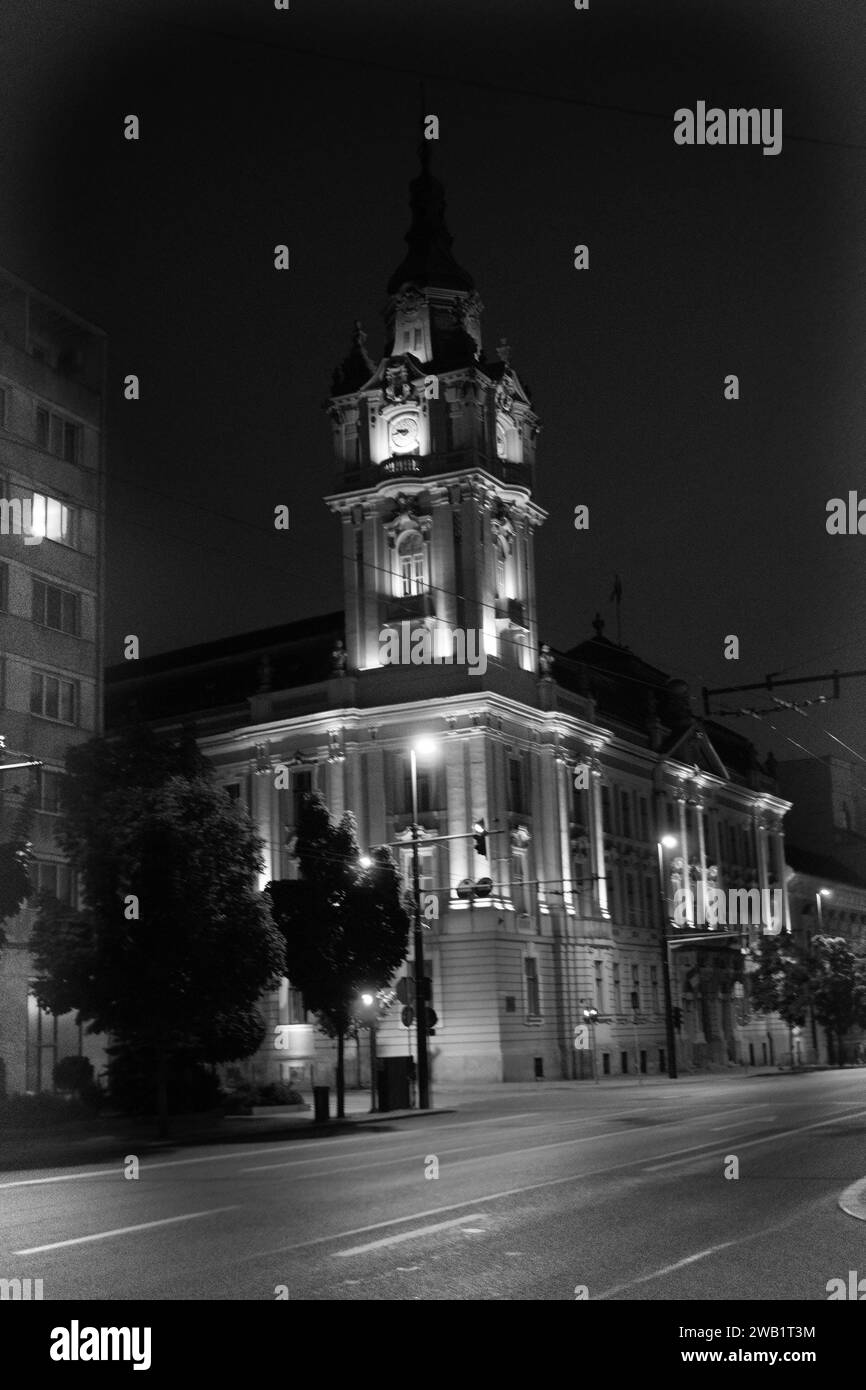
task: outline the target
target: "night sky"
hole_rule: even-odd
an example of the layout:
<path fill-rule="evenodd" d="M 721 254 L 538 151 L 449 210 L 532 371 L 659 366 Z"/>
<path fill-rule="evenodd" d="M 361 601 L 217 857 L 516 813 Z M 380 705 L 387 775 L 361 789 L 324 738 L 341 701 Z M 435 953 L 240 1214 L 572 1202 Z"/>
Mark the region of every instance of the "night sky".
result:
<path fill-rule="evenodd" d="M 416 175 L 420 78 L 442 128 L 432 167 L 445 184 L 455 257 L 477 280 L 488 356 L 504 334 L 541 418 L 537 501 L 550 512 L 536 550 L 541 638 L 562 649 L 588 637 L 598 608 L 616 639 L 611 581 L 622 575 L 622 639 L 648 660 L 698 687 L 866 666 L 866 538 L 827 535 L 826 501 L 866 487 L 863 453 L 866 428 L 866 6 L 858 0 L 592 0 L 588 13 L 563 0 L 293 0 L 287 14 L 267 0 L 3 0 L 0 33 L 0 262 L 106 330 L 110 340 L 107 656 L 119 661 L 123 634 L 138 633 L 144 655 L 342 607 L 339 527 L 320 500 L 333 486 L 330 427 L 321 405 L 359 317 L 379 357 L 386 281 L 404 255 L 409 180 Z M 781 757 L 798 754 L 783 734 L 817 753 L 846 753 L 823 732 L 835 733 L 866 759 L 866 679 L 844 684 L 840 705 L 772 717 L 779 734 L 748 718 L 732 725 Z M 776 158 L 754 147 L 677 147 L 672 113 L 697 104 L 783 108 L 784 146 Z M 125 373 L 141 375 L 142 401 L 123 402 Z M 291 506 L 291 531 L 272 530 L 275 504 Z M 273 270 L 273 245 L 289 244 L 292 270 Z M 123 116 L 140 115 L 142 140 L 123 140 Z M 574 244 L 590 245 L 590 271 L 573 270 Z M 740 636 L 740 662 L 721 659 L 727 633 Z M 574 506 L 590 506 L 590 531 L 573 530 Z M 739 374 L 741 400 L 724 400 L 724 376 Z"/>

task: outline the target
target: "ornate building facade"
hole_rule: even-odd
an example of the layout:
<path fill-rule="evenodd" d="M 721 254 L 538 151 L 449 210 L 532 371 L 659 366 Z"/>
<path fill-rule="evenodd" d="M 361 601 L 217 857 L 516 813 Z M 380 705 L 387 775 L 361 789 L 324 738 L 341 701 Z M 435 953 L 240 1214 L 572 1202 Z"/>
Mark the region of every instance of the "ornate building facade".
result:
<path fill-rule="evenodd" d="M 673 921 L 676 890 L 690 889 L 692 905 L 669 945 L 679 1065 L 685 1069 L 768 1061 L 768 1030 L 749 1014 L 743 948 L 788 921 L 783 822 L 788 807 L 747 741 L 693 715 L 685 687 L 605 636 L 599 619 L 594 637 L 563 653 L 540 643 L 536 596 L 536 538 L 547 516 L 534 497 L 539 422 L 505 340 L 487 357 L 481 335 L 483 308 L 471 278 L 454 259 L 441 190 L 424 155 L 412 189 L 407 254 L 389 283 L 383 355 L 374 361 L 359 323 L 328 402 L 337 474 L 326 502 L 341 530 L 345 611 L 136 663 L 108 673 L 109 726 L 144 717 L 165 730 L 191 724 L 229 794 L 246 804 L 265 846 L 265 881 L 297 874 L 294 840 L 300 796 L 320 789 L 333 816 L 353 811 L 363 844 L 391 843 L 411 883 L 410 746 L 421 736 L 434 740 L 435 755 L 418 765 L 421 883 L 427 909 L 426 954 L 438 1020 L 431 1044 L 433 1082 L 501 1081 L 663 1071 L 667 1067 L 662 959 L 663 922 Z M 268 1002 L 270 1023 L 288 1030 L 288 1053 L 268 1044 L 254 1063 L 259 1075 L 325 1075 L 331 1056 L 289 985 Z M 693 905 L 711 888 L 778 893 L 778 910 L 741 926 L 700 925 Z M 380 1028 L 379 1054 L 406 1054 L 414 1044 L 393 1009 Z M 574 1031 L 588 1006 L 598 1009 L 592 1054 L 574 1047 Z M 476 854 L 471 833 L 479 819 L 487 826 L 487 859 Z"/>

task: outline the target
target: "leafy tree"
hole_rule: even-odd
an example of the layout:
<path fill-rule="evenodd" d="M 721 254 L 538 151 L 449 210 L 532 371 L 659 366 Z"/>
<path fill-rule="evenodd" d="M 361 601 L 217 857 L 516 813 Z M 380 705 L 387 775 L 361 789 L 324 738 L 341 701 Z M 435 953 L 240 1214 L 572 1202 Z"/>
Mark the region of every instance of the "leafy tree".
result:
<path fill-rule="evenodd" d="M 136 1053 L 154 1072 L 161 1133 L 167 1132 L 168 1080 L 173 1057 L 196 1055 L 210 1063 L 248 1056 L 263 1041 L 264 1024 L 255 1005 L 263 991 L 274 984 L 284 968 L 282 940 L 270 916 L 267 900 L 253 885 L 263 866 L 259 841 L 245 812 L 231 802 L 213 782 L 208 766 L 189 737 L 177 744 L 159 743 L 146 729 L 116 740 L 97 739 L 68 751 L 59 839 L 81 881 L 84 909 L 78 913 L 41 894 L 39 919 L 31 942 L 36 972 L 34 991 L 41 1006 L 59 1014 L 74 1009 L 91 1032 L 110 1032 L 116 1044 Z"/>
<path fill-rule="evenodd" d="M 297 853 L 302 877 L 295 881 L 276 881 L 268 885 L 275 918 L 285 937 L 287 975 L 303 995 L 305 1007 L 316 1014 L 324 1031 L 337 1040 L 337 1116 L 344 1116 L 344 1043 L 353 1024 L 357 997 L 361 989 L 377 990 L 386 986 L 407 954 L 409 921 L 401 901 L 401 876 L 390 850 L 383 846 L 371 852 L 372 864 L 368 870 L 361 867 L 356 822 L 349 812 L 335 825 L 320 794 L 311 792 L 302 799 L 297 830 Z"/>
<path fill-rule="evenodd" d="M 33 856 L 29 835 L 35 801 L 32 791 L 19 798 L 16 788 L 12 795 L 12 811 L 7 810 L 8 802 L 4 803 L 3 790 L 0 786 L 0 950 L 7 943 L 2 923 L 16 916 L 25 901 L 32 895 L 33 886 L 29 871 Z"/>
<path fill-rule="evenodd" d="M 768 1014 L 777 1013 L 789 1028 L 792 1064 L 794 1059 L 793 1028 L 804 1026 L 810 1001 L 810 969 L 808 956 L 789 933 L 762 936 L 758 948 L 750 954 L 758 969 L 750 976 L 750 1003 L 756 1011 Z"/>
<path fill-rule="evenodd" d="M 855 1025 L 866 1025 L 866 972 L 863 961 L 856 956 L 843 937 L 815 936 L 811 942 L 813 968 L 812 995 L 815 1018 L 826 1030 L 837 1065 L 841 1067 L 843 1063 L 842 1038 Z"/>

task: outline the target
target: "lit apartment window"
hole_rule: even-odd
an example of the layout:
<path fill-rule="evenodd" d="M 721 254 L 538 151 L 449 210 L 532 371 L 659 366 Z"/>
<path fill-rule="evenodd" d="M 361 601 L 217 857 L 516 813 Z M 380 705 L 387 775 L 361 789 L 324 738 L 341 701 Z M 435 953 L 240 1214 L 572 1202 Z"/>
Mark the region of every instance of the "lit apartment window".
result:
<path fill-rule="evenodd" d="M 75 510 L 53 497 L 34 492 L 32 496 L 32 521 L 30 534 L 42 537 L 72 547 L 76 545 L 75 523 L 76 517 Z"/>
<path fill-rule="evenodd" d="M 398 554 L 401 591 L 403 597 L 418 595 L 424 591 L 424 545 L 421 535 L 417 532 L 408 532 L 401 540 Z"/>
<path fill-rule="evenodd" d="M 33 579 L 32 619 L 35 623 L 76 636 L 80 635 L 80 596 L 73 592 Z"/>
<path fill-rule="evenodd" d="M 527 1014 L 531 1017 L 540 1017 L 541 1013 L 540 1002 L 540 996 L 537 960 L 533 957 L 526 957 L 524 961 L 526 1000 Z"/>
<path fill-rule="evenodd" d="M 30 709 L 31 714 L 65 724 L 73 724 L 77 723 L 78 701 L 78 686 L 73 682 L 39 672 L 35 670 L 32 674 Z"/>

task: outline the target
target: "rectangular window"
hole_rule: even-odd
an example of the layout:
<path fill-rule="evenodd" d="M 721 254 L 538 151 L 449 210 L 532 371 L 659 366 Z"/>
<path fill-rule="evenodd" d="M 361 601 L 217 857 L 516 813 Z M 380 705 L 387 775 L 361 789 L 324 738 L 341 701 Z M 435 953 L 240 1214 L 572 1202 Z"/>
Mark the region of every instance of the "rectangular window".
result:
<path fill-rule="evenodd" d="M 651 993 L 652 1009 L 654 1013 L 659 1013 L 659 996 L 658 973 L 656 966 L 650 966 L 650 979 Z"/>
<path fill-rule="evenodd" d="M 419 849 L 419 892 L 423 894 L 435 891 L 434 864 L 434 852 L 433 848 Z M 411 848 L 400 848 L 400 864 L 404 885 L 409 889 L 410 893 L 414 893 L 414 880 L 413 853 Z M 429 961 L 425 967 L 429 970 Z"/>
<path fill-rule="evenodd" d="M 523 788 L 523 771 L 522 762 L 519 757 L 509 757 L 508 762 L 508 773 L 509 779 L 508 784 L 509 810 L 513 812 L 521 812 L 525 811 Z"/>
<path fill-rule="evenodd" d="M 229 800 L 236 803 L 240 801 L 241 793 L 241 786 L 239 782 L 233 782 L 225 785 L 224 789 Z"/>
<path fill-rule="evenodd" d="M 527 1014 L 531 1017 L 540 1017 L 541 1013 L 537 960 L 533 957 L 526 957 L 524 961 Z"/>
<path fill-rule="evenodd" d="M 603 784 L 601 789 L 602 791 L 602 811 L 603 829 L 605 834 L 612 835 L 616 833 L 613 811 L 612 789 L 609 785 Z"/>
<path fill-rule="evenodd" d="M 604 988 L 603 979 L 603 962 L 597 959 L 594 963 L 595 985 L 595 996 L 596 1006 L 600 1014 L 604 1014 L 605 1008 Z"/>
<path fill-rule="evenodd" d="M 633 998 L 630 1002 L 635 1010 L 640 1010 L 641 1006 L 640 989 L 640 978 L 639 965 L 632 963 L 632 985 L 631 987 Z"/>
<path fill-rule="evenodd" d="M 506 575 L 506 564 L 505 559 L 501 552 L 497 548 L 496 561 L 496 597 L 501 598 L 505 597 Z"/>
<path fill-rule="evenodd" d="M 434 809 L 434 790 L 433 771 L 428 768 L 417 767 L 417 789 L 418 813 L 431 813 Z M 402 814 L 411 814 L 412 810 L 411 759 L 405 758 L 403 765 L 403 791 Z"/>
<path fill-rule="evenodd" d="M 77 544 L 75 523 L 77 514 L 75 510 L 53 497 L 34 492 L 32 496 L 32 521 L 30 534 L 73 547 Z"/>
<path fill-rule="evenodd" d="M 620 968 L 618 964 L 613 964 L 613 1000 L 614 1010 L 617 1014 L 622 1012 L 621 986 L 620 975 Z"/>
<path fill-rule="evenodd" d="M 626 920 L 631 923 L 638 922 L 640 915 L 637 908 L 635 893 L 634 875 L 630 872 L 626 870 L 625 877 L 626 901 Z"/>
<path fill-rule="evenodd" d="M 61 799 L 64 774 L 57 771 L 43 770 L 41 777 L 41 792 L 38 809 L 43 813 L 52 814 L 58 814 L 62 811 Z"/>
<path fill-rule="evenodd" d="M 649 840 L 648 804 L 646 798 L 642 797 L 639 800 L 640 832 L 641 840 L 646 844 Z"/>
<path fill-rule="evenodd" d="M 515 852 L 512 856 L 512 897 L 515 911 L 523 915 L 527 911 L 525 881 L 526 875 L 525 853 Z"/>
<path fill-rule="evenodd" d="M 629 791 L 625 789 L 621 789 L 620 796 L 621 820 L 621 832 L 624 837 L 631 838 L 632 834 L 631 805 L 631 796 Z"/>
<path fill-rule="evenodd" d="M 38 890 L 50 894 L 60 902 L 67 905 L 74 905 L 74 877 L 68 864 L 49 862 L 39 862 L 34 866 L 36 883 Z"/>
<path fill-rule="evenodd" d="M 303 1005 L 303 998 L 300 990 L 289 986 L 288 991 L 288 1016 L 287 1020 L 288 1024 L 301 1024 L 306 1023 L 306 1011 Z"/>
<path fill-rule="evenodd" d="M 7 416 L 7 392 L 5 387 L 0 387 L 0 428 L 5 428 Z"/>
<path fill-rule="evenodd" d="M 77 425 L 68 421 L 63 421 L 62 450 L 61 456 L 64 460 L 71 463 L 78 463 L 79 445 L 80 431 Z"/>
<path fill-rule="evenodd" d="M 291 777 L 292 800 L 293 806 L 293 817 L 292 826 L 298 827 L 301 804 L 303 797 L 312 791 L 312 770 L 303 770 L 301 771 L 293 771 Z"/>
<path fill-rule="evenodd" d="M 35 671 L 32 672 L 30 710 L 32 714 L 57 722 L 72 724 L 77 723 L 78 707 L 78 688 L 75 683 Z"/>
<path fill-rule="evenodd" d="M 0 611 L 8 611 L 8 565 L 4 563 L 0 562 Z"/>
<path fill-rule="evenodd" d="M 33 621 L 44 626 L 76 636 L 80 635 L 80 595 L 34 579 L 32 595 L 32 615 Z"/>
<path fill-rule="evenodd" d="M 50 414 L 46 409 L 39 407 L 36 414 L 36 440 L 38 447 L 47 451 L 50 443 Z"/>

